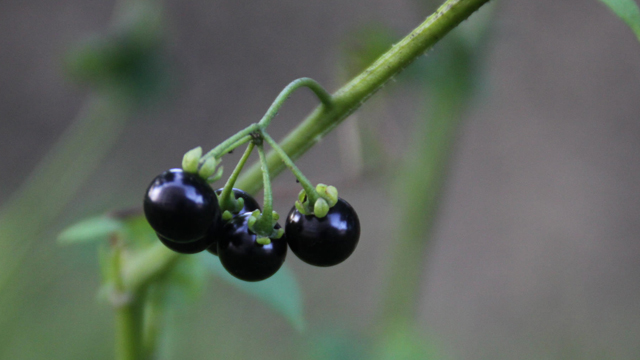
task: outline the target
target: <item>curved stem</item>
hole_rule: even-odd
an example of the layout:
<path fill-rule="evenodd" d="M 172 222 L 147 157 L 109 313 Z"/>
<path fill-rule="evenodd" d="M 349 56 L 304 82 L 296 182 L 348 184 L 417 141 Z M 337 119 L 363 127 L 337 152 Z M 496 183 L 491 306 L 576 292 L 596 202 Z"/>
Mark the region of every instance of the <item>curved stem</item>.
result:
<path fill-rule="evenodd" d="M 221 143 L 201 157 L 199 163 L 202 164 L 210 157 L 220 158 L 223 154 L 251 140 L 250 134 L 260 129 L 259 125 L 256 123 L 254 123 L 230 137 Z"/>
<path fill-rule="evenodd" d="M 330 108 L 333 104 L 331 95 L 318 83 L 314 80 L 310 78 L 301 78 L 296 80 L 295 80 L 285 87 L 274 101 L 263 117 L 260 121 L 259 124 L 263 129 L 267 127 L 272 119 L 276 116 L 280 108 L 294 91 L 301 87 L 307 87 L 313 91 L 325 107 Z"/>
<path fill-rule="evenodd" d="M 269 236 L 273 231 L 273 208 L 272 204 L 273 200 L 271 186 L 269 171 L 262 142 L 257 145 L 260 162 L 264 168 L 263 169 L 264 197 L 264 201 L 262 214 L 256 222 L 254 227 L 257 231 L 259 235 Z"/>
<path fill-rule="evenodd" d="M 244 153 L 242 157 L 236 166 L 233 172 L 230 176 L 226 183 L 222 192 L 219 198 L 219 203 L 222 211 L 228 210 L 232 212 L 239 211 L 234 208 L 235 198 L 231 199 L 231 194 L 232 194 L 234 185 L 241 171 L 248 159 L 254 147 L 254 143 L 250 142 Z"/>
<path fill-rule="evenodd" d="M 265 141 L 273 148 L 276 153 L 295 176 L 305 191 L 312 208 L 319 196 L 311 182 L 307 179 L 291 159 L 275 140 L 268 135 L 263 129 L 261 133 Z"/>
<path fill-rule="evenodd" d="M 384 54 L 368 68 L 336 92 L 332 97 L 332 107 L 319 106 L 299 125 L 289 133 L 281 143 L 281 148 L 293 159 L 297 159 L 358 108 L 387 82 L 430 48 L 450 31 L 490 0 L 447 0 L 440 8 L 407 36 Z M 261 185 L 261 173 L 259 164 L 255 164 L 243 174 L 238 181 L 237 186 L 250 193 L 258 191 Z M 285 167 L 273 151 L 267 157 L 269 167 L 272 175 L 280 173 Z"/>

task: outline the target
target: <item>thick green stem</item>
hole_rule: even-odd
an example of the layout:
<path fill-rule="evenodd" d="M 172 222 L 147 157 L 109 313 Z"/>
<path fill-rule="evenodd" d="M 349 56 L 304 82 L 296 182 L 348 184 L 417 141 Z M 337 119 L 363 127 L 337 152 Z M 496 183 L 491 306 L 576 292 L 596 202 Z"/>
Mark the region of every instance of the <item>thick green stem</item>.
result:
<path fill-rule="evenodd" d="M 332 105 L 332 97 L 323 87 L 314 80 L 310 78 L 302 78 L 295 80 L 285 87 L 274 101 L 259 123 L 263 129 L 267 127 L 272 119 L 276 116 L 280 108 L 294 91 L 301 87 L 307 87 L 313 91 L 317 96 L 325 107 L 330 108 Z"/>
<path fill-rule="evenodd" d="M 263 130 L 261 133 L 264 139 L 274 150 L 276 154 L 277 154 L 298 180 L 300 184 L 303 188 L 309 199 L 309 203 L 313 206 L 318 198 L 319 196 L 311 182 L 307 179 L 291 159 L 275 140 Z"/>
<path fill-rule="evenodd" d="M 152 281 L 152 280 L 170 270 L 181 255 L 172 251 L 165 247 L 159 240 L 157 243 L 143 253 L 139 254 L 129 262 L 123 265 L 122 274 L 122 280 L 123 286 L 128 292 L 134 293 Z"/>
<path fill-rule="evenodd" d="M 254 147 L 253 141 L 248 146 L 240 160 L 236 166 L 233 172 L 226 183 L 222 192 L 219 197 L 219 204 L 222 210 L 223 211 L 228 210 L 232 212 L 239 211 L 239 209 L 235 209 L 234 202 L 235 204 L 235 195 L 232 200 L 233 189 L 235 182 L 247 161 Z"/>
<path fill-rule="evenodd" d="M 116 360 L 143 360 L 143 316 L 142 301 L 137 299 L 116 308 L 116 324 L 115 328 L 116 334 Z"/>
<path fill-rule="evenodd" d="M 359 107 L 388 81 L 430 48 L 454 28 L 490 0 L 448 0 L 433 14 L 406 37 L 394 46 L 367 69 L 336 92 L 332 97 L 332 104 L 330 108 L 322 105 L 316 108 L 304 121 L 288 134 L 281 143 L 282 148 L 293 160 L 297 159 Z M 261 173 L 259 164 L 254 164 L 238 181 L 237 186 L 251 193 L 257 192 L 261 185 Z M 267 157 L 269 168 L 272 175 L 280 173 L 285 167 L 275 152 L 270 152 Z"/>
<path fill-rule="evenodd" d="M 121 243 L 117 240 L 111 250 L 111 271 L 110 278 L 113 284 L 112 302 L 114 306 L 116 314 L 116 324 L 115 328 L 116 334 L 116 360 L 142 360 L 143 328 L 143 323 L 142 300 L 138 295 L 142 291 L 131 291 L 126 288 L 123 278 L 122 248 Z"/>

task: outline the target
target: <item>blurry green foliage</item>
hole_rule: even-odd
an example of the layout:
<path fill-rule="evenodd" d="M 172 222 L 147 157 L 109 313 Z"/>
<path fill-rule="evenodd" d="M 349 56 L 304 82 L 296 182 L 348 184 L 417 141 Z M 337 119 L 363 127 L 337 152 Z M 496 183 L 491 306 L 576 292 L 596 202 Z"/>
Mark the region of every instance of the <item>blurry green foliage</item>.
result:
<path fill-rule="evenodd" d="M 606 5 L 619 17 L 629 26 L 634 33 L 640 42 L 640 10 L 638 6 L 634 0 L 599 0 Z"/>

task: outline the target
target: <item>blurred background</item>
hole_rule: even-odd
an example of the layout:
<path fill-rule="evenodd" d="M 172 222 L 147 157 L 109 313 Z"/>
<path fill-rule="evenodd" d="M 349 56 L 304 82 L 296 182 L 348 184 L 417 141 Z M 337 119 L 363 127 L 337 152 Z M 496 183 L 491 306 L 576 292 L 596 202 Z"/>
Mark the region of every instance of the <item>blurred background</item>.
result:
<path fill-rule="evenodd" d="M 334 184 L 359 213 L 363 233 L 357 250 L 347 262 L 331 268 L 313 268 L 290 255 L 286 261 L 301 289 L 306 330 L 300 332 L 269 306 L 217 277 L 208 277 L 200 297 L 176 303 L 162 346 L 173 359 L 604 359 L 636 359 L 640 357 L 640 91 L 640 45 L 628 27 L 597 1 L 516 0 L 488 5 L 378 93 L 357 112 L 297 162 L 312 182 Z M 59 246 L 54 239 L 61 230 L 80 219 L 138 205 L 150 180 L 165 169 L 179 166 L 183 153 L 197 145 L 209 149 L 260 117 L 285 85 L 299 77 L 312 77 L 332 92 L 423 21 L 439 4 L 427 1 L 262 1 L 249 4 L 235 1 L 164 1 L 161 8 L 131 10 L 127 1 L 118 2 L 56 1 L 0 1 L 0 217 L 0 359 L 113 359 L 113 310 L 96 299 L 100 278 L 95 245 Z M 304 89 L 291 97 L 269 129 L 279 139 L 302 120 L 318 102 Z M 276 211 L 287 214 L 300 188 L 286 172 L 274 181 Z M 123 58 L 108 59 L 112 47 L 128 49 Z M 390 330 L 406 317 L 412 320 L 407 331 Z M 240 153 L 224 158 L 228 174 Z M 107 67 L 111 78 L 96 70 Z"/>

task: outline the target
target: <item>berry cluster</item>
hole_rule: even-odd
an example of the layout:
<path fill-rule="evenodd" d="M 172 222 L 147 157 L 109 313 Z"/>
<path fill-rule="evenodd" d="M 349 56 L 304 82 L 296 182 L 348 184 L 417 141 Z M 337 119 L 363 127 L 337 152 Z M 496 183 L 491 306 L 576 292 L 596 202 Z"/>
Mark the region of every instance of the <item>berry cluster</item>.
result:
<path fill-rule="evenodd" d="M 171 169 L 157 176 L 148 187 L 144 200 L 144 211 L 147 219 L 162 243 L 178 253 L 191 254 L 206 250 L 218 256 L 225 269 L 234 276 L 245 281 L 260 281 L 268 278 L 277 272 L 284 262 L 288 247 L 304 262 L 317 266 L 333 266 L 346 260 L 354 251 L 359 239 L 360 231 L 359 219 L 354 209 L 344 200 L 339 197 L 336 187 L 319 184 L 315 188 L 296 166 L 283 149 L 266 133 L 266 128 L 290 93 L 301 86 L 309 87 L 327 107 L 333 106 L 331 96 L 321 86 L 311 79 L 303 78 L 293 82 L 281 93 L 260 122 L 253 124 L 229 138 L 204 155 L 200 147 L 191 150 L 184 155 L 181 169 Z M 287 217 L 283 228 L 277 223 L 279 216 L 272 208 L 272 199 L 269 168 L 262 142 L 267 142 L 296 177 L 303 189 Z M 264 202 L 261 210 L 255 199 L 245 192 L 233 186 L 254 147 L 259 151 L 264 189 Z M 236 148 L 247 143 L 247 149 L 222 189 L 214 190 L 208 185 L 222 177 L 221 157 Z"/>
<path fill-rule="evenodd" d="M 358 242 L 360 230 L 357 214 L 347 202 L 339 197 L 324 217 L 320 218 L 312 214 L 304 215 L 295 205 L 287 216 L 283 235 L 280 225 L 276 223 L 274 236 L 269 237 L 268 243 L 261 241 L 258 233 L 251 230 L 251 220 L 260 209 L 255 199 L 241 189 L 233 188 L 233 196 L 240 209 L 233 212 L 225 211 L 227 216 L 223 217 L 218 198 L 223 192 L 222 188 L 214 192 L 207 182 L 196 174 L 190 174 L 181 169 L 171 169 L 157 176 L 147 190 L 144 200 L 144 211 L 147 219 L 162 243 L 172 250 L 184 254 L 193 254 L 206 250 L 213 254 L 218 255 L 223 266 L 233 275 L 245 281 L 261 281 L 275 274 L 284 262 L 288 247 L 302 260 L 314 266 L 330 266 L 338 264 L 350 256 Z"/>

